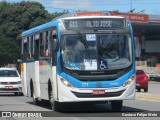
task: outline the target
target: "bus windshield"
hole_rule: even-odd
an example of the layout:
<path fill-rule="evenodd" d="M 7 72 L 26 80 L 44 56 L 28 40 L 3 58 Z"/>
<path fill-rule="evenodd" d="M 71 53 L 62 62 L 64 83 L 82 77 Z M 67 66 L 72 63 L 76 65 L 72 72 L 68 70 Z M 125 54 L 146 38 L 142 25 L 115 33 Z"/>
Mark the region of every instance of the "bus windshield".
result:
<path fill-rule="evenodd" d="M 128 34 L 114 34 L 110 33 L 106 34 L 106 33 L 101 34 L 97 33 L 95 34 L 82 34 L 82 38 L 79 34 L 70 34 L 62 35 L 61 40 L 61 51 L 63 67 L 64 67 L 71 70 L 88 70 L 92 71 L 101 70 L 119 69 L 127 67 L 132 64 L 131 45 L 131 36 Z"/>

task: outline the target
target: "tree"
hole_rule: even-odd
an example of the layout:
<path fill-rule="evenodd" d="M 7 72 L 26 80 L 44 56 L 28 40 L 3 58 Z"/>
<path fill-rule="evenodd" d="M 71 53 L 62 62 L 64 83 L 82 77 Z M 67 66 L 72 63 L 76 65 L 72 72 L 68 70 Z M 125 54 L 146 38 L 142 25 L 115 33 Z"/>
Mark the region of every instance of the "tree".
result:
<path fill-rule="evenodd" d="M 17 40 L 17 35 L 21 33 L 23 31 L 31 28 L 44 23 L 52 19 L 51 16 L 40 3 L 34 2 L 26 2 L 22 1 L 24 2 L 9 4 L 11 3 L 0 3 L 2 4 L 0 9 L 3 8 L 1 12 L 0 13 L 0 32 L 10 37 L 16 38 Z"/>
<path fill-rule="evenodd" d="M 16 59 L 18 59 L 20 54 L 20 45 L 21 33 L 26 30 L 44 23 L 49 21 L 54 17 L 50 14 L 49 14 L 41 4 L 37 2 L 23 2 L 25 1 L 18 3 L 14 3 L 0 2 L 0 65 L 2 65 L 10 63 L 15 63 Z"/>
<path fill-rule="evenodd" d="M 1 35 L 0 38 L 0 66 L 5 65 L 9 63 L 15 63 L 18 55 L 19 55 L 20 50 L 18 44 L 14 41 L 12 41 L 14 40 L 5 36 Z"/>

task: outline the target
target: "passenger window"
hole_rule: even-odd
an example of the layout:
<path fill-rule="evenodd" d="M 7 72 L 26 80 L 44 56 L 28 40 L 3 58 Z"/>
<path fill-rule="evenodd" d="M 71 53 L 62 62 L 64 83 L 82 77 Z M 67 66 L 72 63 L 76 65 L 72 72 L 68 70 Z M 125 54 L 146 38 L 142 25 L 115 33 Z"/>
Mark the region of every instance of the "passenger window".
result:
<path fill-rule="evenodd" d="M 45 55 L 46 57 L 50 57 L 51 55 L 51 31 L 47 31 L 46 33 L 46 37 L 45 50 Z"/>
<path fill-rule="evenodd" d="M 32 36 L 30 37 L 29 38 L 29 48 L 28 57 L 29 59 L 33 58 L 33 36 Z"/>
<path fill-rule="evenodd" d="M 40 33 L 40 45 L 39 49 L 40 53 L 40 57 L 44 57 L 44 38 L 45 34 L 44 33 Z"/>
<path fill-rule="evenodd" d="M 22 60 L 25 61 L 26 61 L 27 55 L 27 45 L 28 39 L 27 38 L 23 38 L 22 43 Z"/>
<path fill-rule="evenodd" d="M 36 33 L 34 36 L 26 37 L 23 41 L 23 54 L 26 53 L 26 58 L 30 59 L 32 58 L 36 60 L 38 60 L 40 58 L 47 58 L 51 57 L 51 42 L 53 42 L 53 38 L 52 31 L 50 30 L 46 31 L 40 33 Z"/>
<path fill-rule="evenodd" d="M 34 56 L 35 60 L 38 60 L 39 58 L 39 43 L 40 39 L 39 41 L 40 37 L 40 34 L 36 34 L 35 37 L 34 44 L 35 42 L 34 47 Z"/>
<path fill-rule="evenodd" d="M 46 32 L 45 41 L 45 56 L 48 57 L 49 56 L 48 47 L 49 40 L 48 37 L 48 31 Z"/>

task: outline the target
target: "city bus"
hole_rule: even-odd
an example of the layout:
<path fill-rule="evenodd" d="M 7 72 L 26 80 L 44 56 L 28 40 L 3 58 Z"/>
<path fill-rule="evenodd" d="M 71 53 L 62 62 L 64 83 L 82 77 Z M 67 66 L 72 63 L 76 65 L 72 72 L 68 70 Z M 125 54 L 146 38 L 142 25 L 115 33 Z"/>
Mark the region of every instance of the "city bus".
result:
<path fill-rule="evenodd" d="M 93 103 L 95 104 L 101 102 L 110 103 L 112 110 L 120 111 L 123 106 L 123 100 L 131 99 L 135 99 L 135 68 L 134 41 L 131 23 L 126 18 L 118 16 L 71 16 L 67 17 L 60 17 L 52 21 L 33 28 L 23 32 L 22 35 L 21 69 L 21 73 L 24 95 L 33 98 L 33 104 L 39 104 L 43 100 L 48 100 L 51 104 L 51 108 L 54 110 L 63 110 L 63 104 L 76 102 Z"/>

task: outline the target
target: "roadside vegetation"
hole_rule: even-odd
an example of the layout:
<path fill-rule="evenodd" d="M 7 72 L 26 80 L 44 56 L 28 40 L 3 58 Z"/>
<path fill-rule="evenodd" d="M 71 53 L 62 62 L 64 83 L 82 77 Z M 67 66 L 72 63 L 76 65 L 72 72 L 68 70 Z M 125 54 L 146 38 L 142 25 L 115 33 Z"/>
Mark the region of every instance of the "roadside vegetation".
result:
<path fill-rule="evenodd" d="M 26 30 L 52 20 L 54 18 L 63 14 L 67 12 L 68 11 L 60 12 L 61 13 L 56 12 L 51 14 L 46 10 L 45 10 L 44 6 L 37 2 L 29 2 L 21 1 L 23 2 L 14 3 L 0 2 L 0 66 L 3 66 L 9 64 L 13 64 L 17 62 L 17 59 L 20 59 L 21 47 L 20 48 L 21 42 L 21 33 Z"/>

